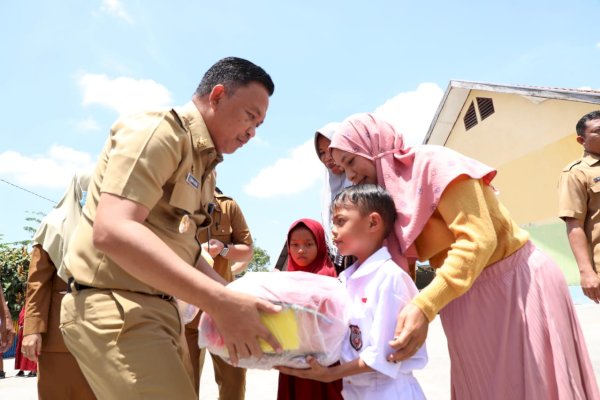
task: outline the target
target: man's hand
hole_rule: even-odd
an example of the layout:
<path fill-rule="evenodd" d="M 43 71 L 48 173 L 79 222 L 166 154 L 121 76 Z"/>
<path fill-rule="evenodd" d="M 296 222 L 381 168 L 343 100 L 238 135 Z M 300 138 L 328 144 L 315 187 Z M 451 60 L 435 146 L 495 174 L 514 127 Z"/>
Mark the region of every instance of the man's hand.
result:
<path fill-rule="evenodd" d="M 600 303 L 600 278 L 596 272 L 592 270 L 593 271 L 585 271 L 580 274 L 583 293 L 589 298 L 597 304 Z"/>
<path fill-rule="evenodd" d="M 5 320 L 0 322 L 0 353 L 6 352 L 12 345 L 16 334 L 10 318 L 6 318 Z"/>
<path fill-rule="evenodd" d="M 392 362 L 402 361 L 413 356 L 424 343 L 428 332 L 429 321 L 423 312 L 415 305 L 408 303 L 399 314 L 395 330 L 394 337 L 389 343 L 392 348 L 397 351 L 386 358 Z"/>
<path fill-rule="evenodd" d="M 275 313 L 281 311 L 281 306 L 275 305 L 268 301 L 246 294 L 230 291 L 228 296 L 220 301 L 218 311 L 211 314 L 217 328 L 224 340 L 232 364 L 237 365 L 240 358 L 246 358 L 252 356 L 258 358 L 262 357 L 263 353 L 258 340 L 259 338 L 265 341 L 279 354 L 282 350 L 281 346 L 273 335 L 262 323 L 259 318 L 259 311 L 271 313 Z"/>
<path fill-rule="evenodd" d="M 23 338 L 21 350 L 22 354 L 27 358 L 31 360 L 36 362 L 38 361 L 38 357 L 41 352 L 42 344 L 42 339 L 41 334 L 37 333 L 26 335 Z"/>
<path fill-rule="evenodd" d="M 218 255 L 220 254 L 224 247 L 224 243 L 216 239 L 210 239 L 209 241 L 202 244 L 202 247 L 203 251 L 207 251 L 213 259 Z"/>

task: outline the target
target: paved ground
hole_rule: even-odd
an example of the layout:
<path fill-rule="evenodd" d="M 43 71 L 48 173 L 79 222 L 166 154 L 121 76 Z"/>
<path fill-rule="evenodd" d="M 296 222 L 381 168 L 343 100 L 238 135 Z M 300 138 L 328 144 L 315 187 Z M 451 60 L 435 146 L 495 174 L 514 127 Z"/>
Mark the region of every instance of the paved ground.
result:
<path fill-rule="evenodd" d="M 446 342 L 439 319 L 437 317 L 429 329 L 428 347 L 430 360 L 425 370 L 415 372 L 416 376 L 423 388 L 429 400 L 446 400 L 450 398 L 449 391 L 449 359 L 447 353 Z M 589 304 L 575 306 L 578 314 L 595 371 L 597 381 L 600 382 L 600 323 L 600 305 Z M 0 400 L 37 400 L 36 378 L 15 378 L 14 359 L 5 359 L 4 363 L 8 378 L 0 381 Z M 247 378 L 247 400 L 264 400 L 275 399 L 277 388 L 277 371 L 271 371 L 249 370 Z M 202 387 L 201 400 L 217 400 L 218 394 L 211 366 L 205 365 L 201 386 Z M 210 362 L 209 356 L 206 363 Z"/>

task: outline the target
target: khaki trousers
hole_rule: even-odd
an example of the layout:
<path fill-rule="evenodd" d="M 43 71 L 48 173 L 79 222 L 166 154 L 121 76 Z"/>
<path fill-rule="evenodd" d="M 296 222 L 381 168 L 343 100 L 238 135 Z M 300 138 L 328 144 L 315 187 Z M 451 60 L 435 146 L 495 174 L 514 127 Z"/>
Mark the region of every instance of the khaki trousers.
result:
<path fill-rule="evenodd" d="M 39 400 L 92 400 L 96 399 L 91 389 L 81 371 L 75 359 L 70 353 L 64 352 L 45 352 L 43 350 L 38 359 L 38 380 L 37 384 Z"/>
<path fill-rule="evenodd" d="M 234 367 L 228 364 L 219 357 L 211 354 L 214 370 L 215 380 L 219 389 L 219 400 L 245 400 L 246 378 L 246 369 Z M 198 346 L 198 326 L 199 316 L 185 326 L 185 334 L 192 364 L 194 371 L 195 384 L 198 391 L 198 396 L 200 393 L 200 381 L 206 353 L 206 349 L 200 349 Z"/>
<path fill-rule="evenodd" d="M 61 329 L 66 345 L 77 360 L 85 377 L 98 399 L 166 399 L 197 400 L 187 354 L 181 342 L 182 329 L 176 305 L 159 297 L 126 291 L 116 290 L 85 289 L 77 293 L 68 294 L 63 298 L 61 310 Z"/>

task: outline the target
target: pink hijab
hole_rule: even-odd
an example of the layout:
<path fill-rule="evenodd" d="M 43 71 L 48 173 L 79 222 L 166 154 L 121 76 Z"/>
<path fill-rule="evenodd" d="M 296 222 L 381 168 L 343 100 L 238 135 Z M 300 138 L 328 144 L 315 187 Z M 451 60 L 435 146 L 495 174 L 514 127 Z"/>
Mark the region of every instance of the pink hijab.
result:
<path fill-rule="evenodd" d="M 393 231 L 387 239 L 387 245 L 395 262 L 407 270 L 406 256 L 415 256 L 416 252 L 411 247 L 438 205 L 442 194 L 447 186 L 460 175 L 467 175 L 475 179 L 482 179 L 485 184 L 489 184 L 496 174 L 496 170 L 446 147 L 431 145 L 409 147 L 405 146 L 402 134 L 396 132 L 392 126 L 368 112 L 350 116 L 343 122 L 334 135 L 330 147 L 353 153 L 373 161 L 376 167 L 378 184 L 388 190 L 394 199 L 397 212 L 397 219 Z"/>
<path fill-rule="evenodd" d="M 288 260 L 287 271 L 302 271 L 335 277 L 337 276 L 335 269 L 330 258 L 329 258 L 327 245 L 325 239 L 325 233 L 322 225 L 318 222 L 312 219 L 305 218 L 296 221 L 290 226 L 287 239 L 288 255 Z M 291 232 L 300 225 L 305 227 L 310 230 L 314 237 L 317 247 L 317 255 L 315 259 L 310 265 L 303 267 L 295 263 L 291 255 L 289 241 Z"/>

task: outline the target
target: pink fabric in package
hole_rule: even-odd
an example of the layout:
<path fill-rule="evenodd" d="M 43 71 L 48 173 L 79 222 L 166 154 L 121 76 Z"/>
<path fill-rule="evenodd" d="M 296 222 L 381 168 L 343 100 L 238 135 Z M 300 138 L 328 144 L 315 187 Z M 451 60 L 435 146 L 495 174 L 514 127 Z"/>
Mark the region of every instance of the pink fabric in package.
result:
<path fill-rule="evenodd" d="M 311 355 L 322 365 L 330 365 L 339 360 L 343 341 L 348 329 L 349 317 L 349 299 L 344 287 L 336 278 L 299 271 L 278 273 L 274 272 L 250 272 L 227 286 L 232 290 L 254 295 L 282 306 L 282 311 L 275 314 L 261 313 L 261 320 L 274 335 L 283 347 L 283 353 L 277 354 L 266 342 L 260 341 L 264 354 L 260 360 L 253 357 L 239 360 L 239 366 L 245 368 L 269 369 L 279 365 L 297 368 L 307 368 L 306 356 Z M 222 338 L 209 314 L 203 312 L 199 324 L 199 346 L 229 362 L 229 357 Z"/>

